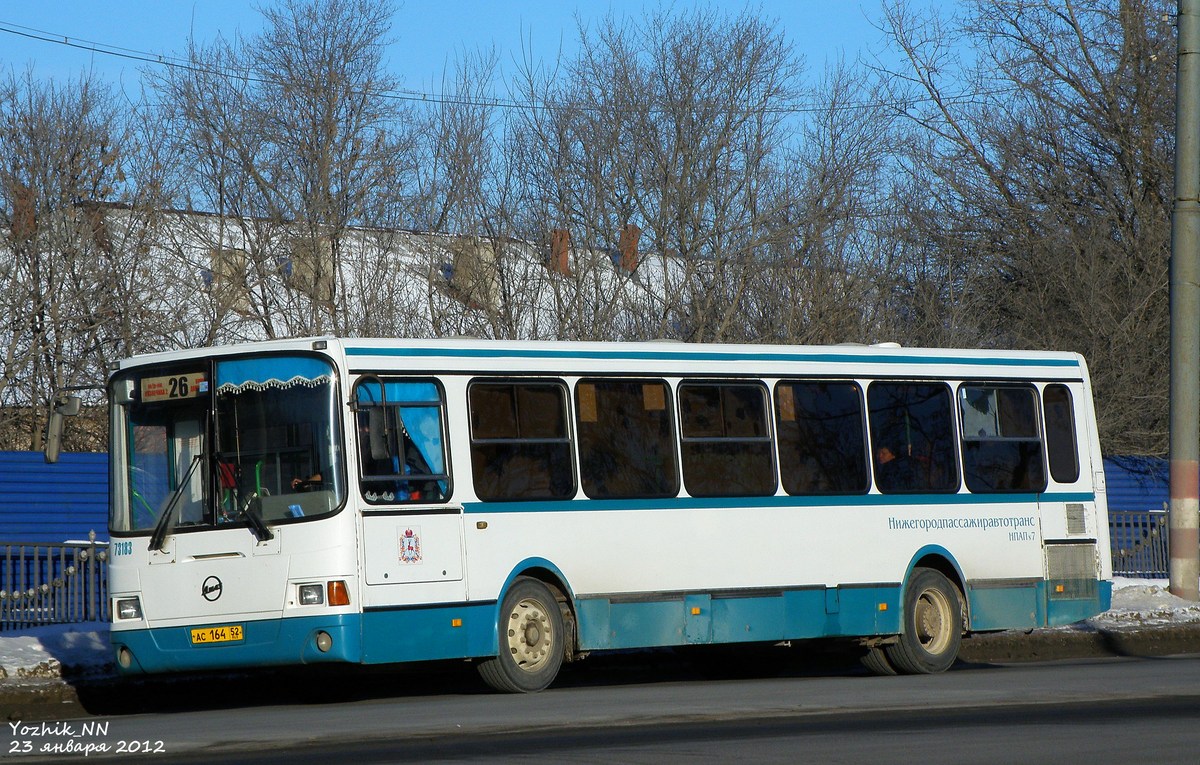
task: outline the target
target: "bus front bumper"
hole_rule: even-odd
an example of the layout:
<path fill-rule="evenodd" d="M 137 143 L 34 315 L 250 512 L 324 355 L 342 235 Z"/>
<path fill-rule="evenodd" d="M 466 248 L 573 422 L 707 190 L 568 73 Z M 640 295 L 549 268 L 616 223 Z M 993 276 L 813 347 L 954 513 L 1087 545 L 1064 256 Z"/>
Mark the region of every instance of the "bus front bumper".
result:
<path fill-rule="evenodd" d="M 124 674 L 150 673 L 337 662 L 357 663 L 361 661 L 361 615 L 346 614 L 237 622 L 230 620 L 217 625 L 195 625 L 112 631 L 110 638 L 118 670 Z"/>

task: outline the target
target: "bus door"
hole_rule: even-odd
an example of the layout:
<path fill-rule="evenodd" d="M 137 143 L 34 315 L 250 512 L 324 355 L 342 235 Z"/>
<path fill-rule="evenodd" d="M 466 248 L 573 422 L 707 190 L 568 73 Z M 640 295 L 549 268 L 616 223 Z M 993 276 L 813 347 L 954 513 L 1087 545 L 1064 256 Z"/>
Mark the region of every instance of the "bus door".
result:
<path fill-rule="evenodd" d="M 365 581 L 369 588 L 403 585 L 446 583 L 436 591 L 441 598 L 466 598 L 463 577 L 463 506 L 451 502 L 446 450 L 444 392 L 435 379 L 382 378 L 371 375 L 361 378 L 355 389 L 356 446 L 358 459 L 358 490 L 363 502 L 363 546 Z M 368 603 L 380 600 L 368 595 Z"/>
<path fill-rule="evenodd" d="M 1049 472 L 1047 492 L 1038 498 L 1043 537 L 1048 540 L 1065 540 L 1075 538 L 1096 538 L 1097 505 L 1093 498 L 1097 491 L 1104 493 L 1102 465 L 1093 463 L 1088 445 L 1091 441 L 1086 418 L 1076 418 L 1074 397 L 1066 384 L 1048 384 L 1042 392 L 1045 427 L 1044 432 Z"/>

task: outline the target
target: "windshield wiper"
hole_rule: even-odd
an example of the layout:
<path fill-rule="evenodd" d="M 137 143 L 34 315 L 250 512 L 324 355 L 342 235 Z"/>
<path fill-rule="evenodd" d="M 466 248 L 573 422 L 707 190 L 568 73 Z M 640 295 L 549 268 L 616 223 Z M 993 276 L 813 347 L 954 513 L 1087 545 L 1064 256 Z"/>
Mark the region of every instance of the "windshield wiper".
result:
<path fill-rule="evenodd" d="M 263 542 L 273 538 L 273 533 L 267 526 L 259 513 L 262 504 L 261 497 L 256 493 L 252 493 L 250 497 L 241 509 L 241 513 L 247 520 L 254 534 L 259 542 Z"/>
<path fill-rule="evenodd" d="M 270 493 L 262 487 L 256 473 L 255 490 L 244 495 L 238 487 L 240 473 L 239 460 L 236 454 L 227 452 L 217 452 L 214 456 L 223 474 L 223 480 L 231 491 L 233 504 L 229 515 L 223 516 L 228 522 L 236 517 L 244 517 L 258 541 L 262 542 L 272 539 L 274 535 L 265 522 L 262 516 L 262 496 Z"/>
<path fill-rule="evenodd" d="M 148 550 L 161 550 L 165 551 L 164 547 L 166 536 L 173 530 L 174 525 L 171 521 L 172 513 L 178 505 L 184 490 L 188 486 L 195 471 L 202 461 L 202 456 L 198 454 L 193 457 L 190 467 L 176 488 L 168 498 L 164 509 L 157 522 L 149 543 Z"/>

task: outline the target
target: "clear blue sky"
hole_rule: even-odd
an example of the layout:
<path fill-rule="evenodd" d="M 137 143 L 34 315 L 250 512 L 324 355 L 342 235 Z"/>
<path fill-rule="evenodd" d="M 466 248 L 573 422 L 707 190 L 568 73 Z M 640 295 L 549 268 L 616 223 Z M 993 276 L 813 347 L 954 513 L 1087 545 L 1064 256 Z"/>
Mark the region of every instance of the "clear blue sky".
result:
<path fill-rule="evenodd" d="M 553 60 L 562 45 L 569 54 L 577 38 L 575 14 L 585 21 L 602 18 L 610 9 L 618 16 L 639 17 L 644 10 L 661 7 L 655 0 L 416 0 L 399 1 L 393 23 L 394 44 L 387 55 L 392 72 L 402 78 L 406 90 L 435 91 L 443 71 L 459 51 L 494 46 L 499 50 L 503 66 L 511 70 L 525 39 L 536 59 Z M 190 35 L 205 43 L 218 36 L 251 35 L 261 29 L 261 14 L 255 9 L 271 0 L 125 0 L 112 4 L 93 0 L 0 0 L 0 28 L 68 39 L 75 45 L 125 49 L 138 53 L 180 53 Z M 880 0 L 764 0 L 750 3 L 765 17 L 777 19 L 786 36 L 806 59 L 810 76 L 840 55 L 851 61 L 860 53 L 880 48 L 880 34 L 871 24 L 880 17 Z M 136 100 L 139 73 L 145 63 L 0 31 L 0 70 L 21 72 L 31 63 L 39 79 L 73 77 L 89 67 L 110 83 L 121 85 Z M 677 0 L 666 6 L 684 9 L 713 3 Z M 715 6 L 735 10 L 745 7 L 742 3 L 720 3 Z M 926 0 L 920 4 L 952 5 L 951 0 Z"/>

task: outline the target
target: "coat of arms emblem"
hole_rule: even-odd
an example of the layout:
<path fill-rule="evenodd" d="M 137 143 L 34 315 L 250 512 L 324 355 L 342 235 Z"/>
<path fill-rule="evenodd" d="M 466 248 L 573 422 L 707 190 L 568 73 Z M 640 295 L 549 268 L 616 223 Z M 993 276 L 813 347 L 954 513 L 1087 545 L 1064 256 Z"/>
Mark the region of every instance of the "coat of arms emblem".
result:
<path fill-rule="evenodd" d="M 422 558 L 420 531 L 419 527 L 414 531 L 413 527 L 407 529 L 399 536 L 399 562 L 409 564 L 419 563 Z"/>

